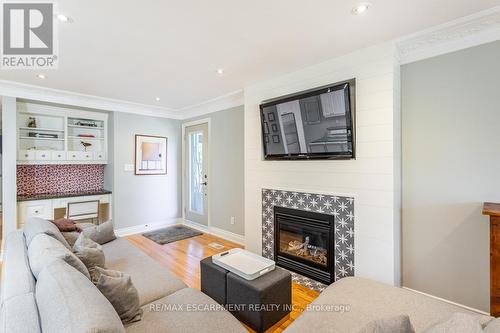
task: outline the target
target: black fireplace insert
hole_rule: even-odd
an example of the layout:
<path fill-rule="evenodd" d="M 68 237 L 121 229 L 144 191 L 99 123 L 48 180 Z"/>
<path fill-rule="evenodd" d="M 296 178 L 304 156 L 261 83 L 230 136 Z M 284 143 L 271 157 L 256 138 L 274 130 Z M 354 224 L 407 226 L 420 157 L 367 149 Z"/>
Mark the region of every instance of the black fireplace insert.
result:
<path fill-rule="evenodd" d="M 274 208 L 275 238 L 274 247 L 275 261 L 277 265 L 326 284 L 334 283 L 334 216 L 330 215 L 313 212 L 275 206 Z"/>

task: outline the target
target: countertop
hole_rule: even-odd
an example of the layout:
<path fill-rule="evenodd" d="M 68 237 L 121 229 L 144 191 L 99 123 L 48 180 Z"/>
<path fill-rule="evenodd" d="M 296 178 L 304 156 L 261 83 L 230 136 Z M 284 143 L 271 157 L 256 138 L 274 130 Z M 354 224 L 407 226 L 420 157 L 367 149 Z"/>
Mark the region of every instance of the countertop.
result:
<path fill-rule="evenodd" d="M 46 200 L 61 198 L 74 197 L 85 196 L 100 195 L 111 194 L 112 192 L 108 190 L 102 190 L 96 191 L 77 191 L 73 192 L 55 193 L 38 194 L 26 195 L 17 195 L 17 201 L 19 202 L 23 201 Z"/>

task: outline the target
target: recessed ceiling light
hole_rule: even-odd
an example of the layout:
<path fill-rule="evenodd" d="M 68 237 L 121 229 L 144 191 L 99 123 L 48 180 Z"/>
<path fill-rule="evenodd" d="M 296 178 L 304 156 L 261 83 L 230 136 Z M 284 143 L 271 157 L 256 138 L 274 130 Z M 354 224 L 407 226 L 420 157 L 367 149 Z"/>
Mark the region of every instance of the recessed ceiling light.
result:
<path fill-rule="evenodd" d="M 37 78 L 41 79 L 45 79 L 47 77 L 43 74 L 39 74 L 38 73 Z"/>
<path fill-rule="evenodd" d="M 68 22 L 69 20 L 70 19 L 66 16 L 62 14 L 58 14 L 56 17 L 62 22 Z"/>
<path fill-rule="evenodd" d="M 352 9 L 352 14 L 354 15 L 358 15 L 363 13 L 367 11 L 371 5 L 370 3 L 365 2 L 359 4 Z"/>
<path fill-rule="evenodd" d="M 224 74 L 224 69 L 220 68 L 219 69 L 218 68 L 216 72 L 218 72 L 216 73 L 220 75 Z"/>
<path fill-rule="evenodd" d="M 160 101 L 160 97 L 156 97 L 155 99 L 156 101 Z"/>

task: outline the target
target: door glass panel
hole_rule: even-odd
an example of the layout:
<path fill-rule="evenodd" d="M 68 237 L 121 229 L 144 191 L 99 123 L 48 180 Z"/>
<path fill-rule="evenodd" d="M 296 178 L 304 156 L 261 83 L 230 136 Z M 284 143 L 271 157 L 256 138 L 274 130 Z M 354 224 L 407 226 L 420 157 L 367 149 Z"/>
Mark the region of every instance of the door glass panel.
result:
<path fill-rule="evenodd" d="M 189 134 L 189 191 L 190 195 L 189 202 L 189 211 L 202 215 L 204 211 L 204 202 L 203 175 L 203 132 L 193 132 Z"/>

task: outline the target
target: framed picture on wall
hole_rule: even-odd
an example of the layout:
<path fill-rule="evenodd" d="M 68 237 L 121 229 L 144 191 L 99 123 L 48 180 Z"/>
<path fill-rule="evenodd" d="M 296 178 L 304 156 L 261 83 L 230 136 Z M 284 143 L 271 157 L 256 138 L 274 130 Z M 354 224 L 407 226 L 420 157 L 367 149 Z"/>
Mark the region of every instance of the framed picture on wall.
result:
<path fill-rule="evenodd" d="M 135 135 L 135 175 L 160 175 L 167 174 L 167 138 L 165 137 L 144 135 Z"/>

